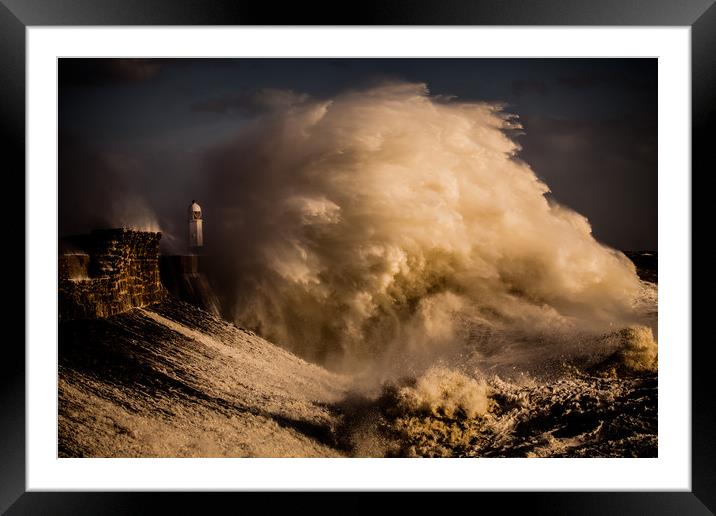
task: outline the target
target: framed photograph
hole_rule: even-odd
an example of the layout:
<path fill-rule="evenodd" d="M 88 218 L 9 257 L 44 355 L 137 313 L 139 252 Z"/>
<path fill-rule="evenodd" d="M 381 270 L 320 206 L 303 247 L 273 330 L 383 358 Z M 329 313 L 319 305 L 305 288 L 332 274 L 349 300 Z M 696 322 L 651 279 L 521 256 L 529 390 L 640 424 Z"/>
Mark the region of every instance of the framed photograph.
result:
<path fill-rule="evenodd" d="M 463 2 L 368 5 L 354 16 L 320 16 L 314 6 L 285 11 L 228 2 L 150 2 L 141 8 L 129 3 L 0 0 L 2 109 L 12 167 L 25 172 L 25 348 L 10 348 L 4 371 L 1 509 L 9 513 L 141 513 L 149 497 L 136 491 L 468 491 L 540 513 L 709 514 L 715 510 L 709 346 L 692 337 L 692 171 L 706 166 L 707 128 L 714 124 L 716 9 L 711 1 L 671 2 Z"/>

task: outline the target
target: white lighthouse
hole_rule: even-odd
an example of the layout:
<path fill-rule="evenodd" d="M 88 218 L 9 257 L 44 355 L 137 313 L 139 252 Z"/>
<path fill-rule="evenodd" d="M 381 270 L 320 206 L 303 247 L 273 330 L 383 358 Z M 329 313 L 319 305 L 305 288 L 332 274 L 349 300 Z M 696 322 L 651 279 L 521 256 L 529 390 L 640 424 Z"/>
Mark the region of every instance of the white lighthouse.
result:
<path fill-rule="evenodd" d="M 188 236 L 189 248 L 194 251 L 199 250 L 203 245 L 203 233 L 201 207 L 193 199 L 188 211 Z"/>

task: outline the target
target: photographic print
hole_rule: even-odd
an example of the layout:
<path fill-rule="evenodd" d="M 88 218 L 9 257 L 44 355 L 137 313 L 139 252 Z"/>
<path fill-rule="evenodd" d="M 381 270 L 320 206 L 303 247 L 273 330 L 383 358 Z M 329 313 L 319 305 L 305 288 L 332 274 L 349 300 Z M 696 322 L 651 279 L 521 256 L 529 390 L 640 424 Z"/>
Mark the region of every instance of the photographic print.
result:
<path fill-rule="evenodd" d="M 58 62 L 58 328 L 58 456 L 63 457 L 657 457 L 658 316 L 657 311 L 657 59 L 375 58 L 106 59 L 60 58 Z"/>

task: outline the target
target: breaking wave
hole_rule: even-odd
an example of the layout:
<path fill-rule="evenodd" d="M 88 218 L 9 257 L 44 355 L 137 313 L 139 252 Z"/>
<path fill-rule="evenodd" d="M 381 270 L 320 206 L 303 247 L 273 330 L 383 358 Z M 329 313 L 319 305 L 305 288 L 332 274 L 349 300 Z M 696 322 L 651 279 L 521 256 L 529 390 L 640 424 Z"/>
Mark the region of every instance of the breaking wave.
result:
<path fill-rule="evenodd" d="M 339 370 L 367 372 L 381 379 L 423 372 L 439 357 L 481 356 L 486 366 L 518 362 L 521 356 L 555 358 L 573 353 L 590 354 L 584 346 L 610 347 L 601 336 L 643 322 L 643 286 L 630 259 L 594 240 L 587 218 L 545 197 L 549 189 L 518 156 L 519 145 L 508 135 L 521 126 L 501 105 L 431 96 L 425 84 L 393 83 L 318 100 L 294 94 L 295 101 L 256 116 L 239 130 L 236 138 L 213 150 L 206 164 L 218 207 L 221 254 L 227 257 L 222 278 L 233 319 L 300 355 Z M 622 357 L 633 366 L 639 362 L 640 343 Z"/>

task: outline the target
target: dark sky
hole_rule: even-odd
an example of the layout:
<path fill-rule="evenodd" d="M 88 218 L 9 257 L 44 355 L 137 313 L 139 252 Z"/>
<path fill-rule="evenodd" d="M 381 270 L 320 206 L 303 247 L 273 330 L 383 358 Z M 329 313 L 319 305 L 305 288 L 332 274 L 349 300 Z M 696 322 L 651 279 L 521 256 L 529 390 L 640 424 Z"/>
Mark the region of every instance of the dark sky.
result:
<path fill-rule="evenodd" d="M 202 160 L 208 149 L 235 133 L 260 105 L 256 94 L 265 88 L 287 90 L 319 98 L 393 79 L 427 84 L 432 95 L 453 95 L 462 100 L 499 101 L 507 103 L 507 111 L 518 114 L 525 133 L 517 138 L 523 148 L 520 155 L 549 186 L 555 199 L 588 217 L 598 240 L 624 250 L 657 249 L 657 59 L 159 59 L 59 59 L 59 229 L 61 235 L 85 231 L 110 223 L 112 202 L 121 196 L 141 198 L 157 213 L 161 227 L 175 232 L 183 222 L 186 208 L 192 197 L 202 198 Z M 204 206 L 205 214 L 211 214 L 210 206 Z"/>

